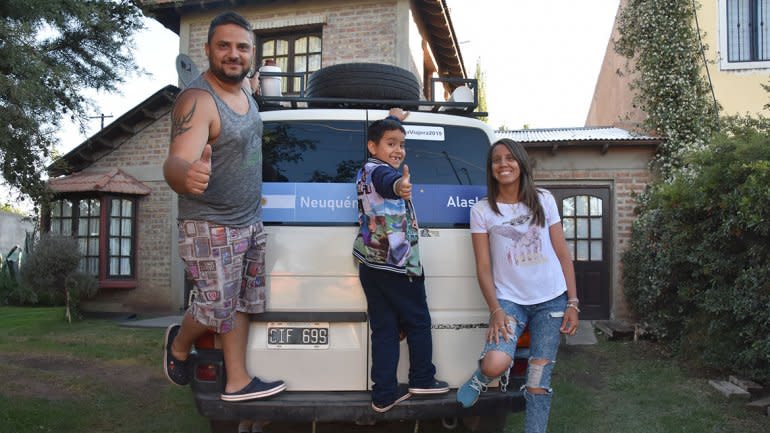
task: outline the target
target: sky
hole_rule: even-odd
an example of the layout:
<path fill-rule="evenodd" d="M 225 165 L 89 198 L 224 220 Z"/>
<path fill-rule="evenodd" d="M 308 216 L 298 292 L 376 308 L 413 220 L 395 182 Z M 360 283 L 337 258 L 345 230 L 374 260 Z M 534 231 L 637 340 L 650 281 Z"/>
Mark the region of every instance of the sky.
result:
<path fill-rule="evenodd" d="M 68 152 L 101 129 L 101 115 L 105 115 L 104 122 L 106 126 L 168 84 L 178 85 L 175 59 L 179 51 L 179 36 L 151 18 L 144 18 L 145 29 L 136 34 L 134 54 L 136 63 L 144 72 L 125 76 L 125 84 L 118 85 L 119 93 L 110 93 L 90 91 L 86 92 L 87 97 L 91 99 L 95 105 L 85 133 L 81 133 L 78 127 L 65 119 L 62 123 L 63 128 L 58 135 L 61 143 L 58 150 L 63 154 Z"/>
<path fill-rule="evenodd" d="M 619 0 L 447 0 L 453 24 L 467 70 L 473 75 L 478 60 L 486 77 L 487 101 L 490 125 L 496 129 L 503 125 L 509 129 L 534 128 L 579 127 L 584 125 L 602 62 L 609 40 Z"/>
<path fill-rule="evenodd" d="M 495 129 L 504 126 L 509 129 L 536 128 L 581 127 L 585 121 L 602 61 L 609 39 L 619 0 L 446 0 L 468 73 L 473 76 L 478 60 L 486 77 L 488 123 Z M 65 120 L 59 134 L 60 144 L 57 151 L 67 153 L 101 128 L 102 114 L 107 125 L 167 84 L 178 84 L 174 61 L 179 49 L 179 37 L 149 17 L 145 22 L 146 29 L 136 35 L 136 63 L 148 73 L 128 76 L 120 94 L 87 93 L 96 105 L 84 134 Z M 9 201 L 6 189 L 0 187 L 0 203 Z"/>

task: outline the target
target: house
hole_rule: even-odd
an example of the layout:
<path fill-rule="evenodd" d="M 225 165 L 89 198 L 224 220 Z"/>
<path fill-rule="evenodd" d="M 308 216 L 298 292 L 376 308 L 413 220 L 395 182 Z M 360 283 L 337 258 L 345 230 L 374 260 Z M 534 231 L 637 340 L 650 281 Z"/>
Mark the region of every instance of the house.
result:
<path fill-rule="evenodd" d="M 770 27 L 765 26 L 770 20 L 770 7 L 764 2 L 753 0 L 711 0 L 701 1 L 693 24 L 701 33 L 705 60 L 702 71 L 712 88 L 714 98 L 722 107 L 721 115 L 756 114 L 763 113 L 764 105 L 770 102 L 770 96 L 760 85 L 768 83 L 770 68 Z M 628 129 L 636 129 L 646 117 L 633 103 L 633 94 L 628 85 L 634 77 L 627 74 L 620 76 L 617 71 L 625 71 L 626 59 L 615 52 L 613 41 L 618 38 L 618 23 L 616 18 L 611 38 L 607 48 L 586 121 L 586 126 L 611 125 Z M 627 4 L 627 0 L 621 0 L 618 12 Z"/>
<path fill-rule="evenodd" d="M 49 185 L 56 195 L 51 207 L 43 212 L 43 227 L 50 232 L 73 235 L 78 239 L 84 257 L 80 267 L 98 277 L 100 291 L 96 298 L 83 303 L 84 310 L 107 312 L 179 312 L 184 306 L 184 271 L 176 249 L 176 196 L 164 181 L 161 168 L 167 152 L 170 129 L 170 109 L 179 89 L 173 85 L 161 89 L 68 153 L 49 168 Z M 255 29 L 258 65 L 270 58 L 286 72 L 309 74 L 323 66 L 351 62 L 369 62 L 391 64 L 412 71 L 421 81 L 425 95 L 432 93 L 429 77 L 468 78 L 445 0 L 406 0 L 372 1 L 347 0 L 249 1 L 147 0 L 142 3 L 149 14 L 180 36 L 180 52 L 188 55 L 201 71 L 208 67 L 203 49 L 210 20 L 224 10 L 235 10 L 248 19 Z M 296 93 L 298 89 L 295 80 L 285 80 L 284 93 Z"/>
<path fill-rule="evenodd" d="M 770 9 L 765 2 L 750 0 L 713 0 L 699 2 L 696 19 L 692 23 L 700 32 L 704 49 L 704 62 L 701 69 L 705 79 L 709 82 L 715 99 L 722 108 L 720 115 L 755 114 L 763 113 L 764 105 L 770 102 L 770 95 L 760 86 L 767 83 L 770 70 L 770 29 L 764 25 L 770 21 Z M 633 104 L 634 94 L 629 85 L 635 77 L 627 73 L 627 59 L 615 52 L 613 41 L 619 39 L 617 15 L 597 82 L 585 125 L 589 131 L 592 127 L 609 125 L 630 130 L 644 130 L 643 125 L 646 114 Z M 614 269 L 617 273 L 613 279 L 613 310 L 617 317 L 623 317 L 622 311 L 615 307 L 622 294 L 618 265 L 619 256 L 627 241 L 632 217 L 630 210 L 634 204 L 632 196 L 615 200 L 618 204 L 627 200 L 628 206 L 625 210 L 617 209 L 615 264 Z M 652 158 L 652 154 L 644 155 L 638 154 L 616 155 L 623 158 L 630 167 L 638 167 Z M 641 173 L 632 170 L 627 174 L 643 182 L 645 178 Z M 637 184 L 629 188 L 637 193 L 642 190 L 643 185 Z M 628 4 L 628 0 L 621 0 L 617 14 Z"/>
<path fill-rule="evenodd" d="M 301 73 L 307 76 L 321 67 L 342 63 L 367 62 L 390 64 L 409 70 L 422 80 L 425 95 L 432 94 L 429 84 L 432 76 L 468 78 L 445 0 L 424 0 L 358 1 L 352 0 L 318 1 L 305 0 L 295 1 L 216 0 L 212 1 L 145 0 L 146 10 L 159 22 L 180 36 L 180 53 L 187 54 L 201 71 L 208 67 L 203 49 L 210 20 L 219 12 L 232 9 L 249 19 L 255 29 L 258 66 L 270 58 L 284 72 Z M 299 80 L 285 80 L 283 93 L 298 93 Z"/>

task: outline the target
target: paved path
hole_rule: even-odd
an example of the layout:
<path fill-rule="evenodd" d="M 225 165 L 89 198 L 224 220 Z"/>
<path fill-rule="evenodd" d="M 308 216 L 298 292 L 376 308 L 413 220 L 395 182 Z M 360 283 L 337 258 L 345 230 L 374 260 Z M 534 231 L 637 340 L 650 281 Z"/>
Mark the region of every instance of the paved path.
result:
<path fill-rule="evenodd" d="M 146 319 L 138 320 L 129 320 L 121 322 L 120 325 L 125 327 L 144 328 L 161 328 L 165 329 L 170 325 L 174 323 L 181 323 L 182 319 L 181 315 L 176 316 L 164 316 Z"/>
<path fill-rule="evenodd" d="M 578 330 L 575 336 L 566 336 L 566 345 L 590 345 L 597 344 L 597 340 L 593 323 L 593 321 L 587 320 L 580 320 Z"/>

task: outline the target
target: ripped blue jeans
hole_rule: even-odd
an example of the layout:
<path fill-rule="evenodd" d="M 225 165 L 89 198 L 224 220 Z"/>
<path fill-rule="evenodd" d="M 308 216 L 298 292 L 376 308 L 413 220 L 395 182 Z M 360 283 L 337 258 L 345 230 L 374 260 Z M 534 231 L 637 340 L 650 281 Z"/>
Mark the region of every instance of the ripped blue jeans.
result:
<path fill-rule="evenodd" d="M 550 386 L 551 376 L 561 338 L 560 329 L 567 303 L 567 296 L 566 292 L 550 300 L 535 305 L 521 305 L 505 300 L 499 300 L 500 305 L 508 316 L 514 319 L 509 328 L 513 328 L 514 335 L 507 343 L 501 337 L 498 344 L 486 343 L 482 357 L 489 351 L 502 351 L 514 359 L 517 340 L 528 324 L 530 335 L 530 355 L 526 382 L 523 388 L 526 403 L 525 428 L 525 433 L 542 433 L 546 432 L 550 410 L 553 390 Z M 527 391 L 526 387 L 546 389 L 546 394 L 532 394 Z M 541 366 L 531 363 L 535 359 L 549 360 L 546 364 Z"/>

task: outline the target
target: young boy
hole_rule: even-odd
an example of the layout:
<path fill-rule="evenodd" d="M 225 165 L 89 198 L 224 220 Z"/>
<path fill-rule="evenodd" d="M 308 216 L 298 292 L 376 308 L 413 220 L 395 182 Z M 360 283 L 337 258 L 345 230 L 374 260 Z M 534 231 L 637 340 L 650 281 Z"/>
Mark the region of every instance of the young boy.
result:
<path fill-rule="evenodd" d="M 402 173 L 398 171 L 405 157 L 405 130 L 400 122 L 409 114 L 400 108 L 393 108 L 386 119 L 375 121 L 368 129 L 368 149 L 370 156 L 358 173 L 356 182 L 358 195 L 360 232 L 354 243 L 353 255 L 359 262 L 359 277 L 367 299 L 372 345 L 372 408 L 377 412 L 384 412 L 413 395 L 426 395 L 448 393 L 448 383 L 434 379 L 436 369 L 432 362 L 431 320 L 427 305 L 423 271 L 418 250 L 418 226 L 411 200 L 411 185 L 408 167 L 404 164 Z M 410 354 L 409 386 L 398 386 L 396 373 L 399 356 L 400 329 L 405 333 Z"/>

